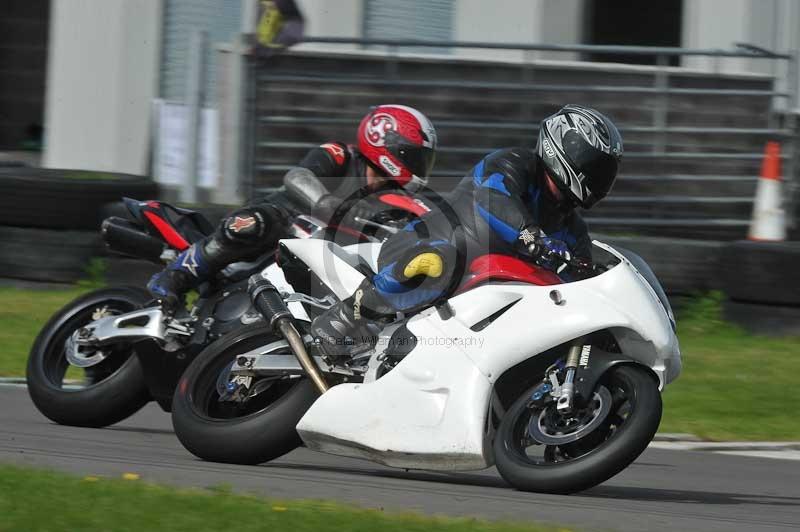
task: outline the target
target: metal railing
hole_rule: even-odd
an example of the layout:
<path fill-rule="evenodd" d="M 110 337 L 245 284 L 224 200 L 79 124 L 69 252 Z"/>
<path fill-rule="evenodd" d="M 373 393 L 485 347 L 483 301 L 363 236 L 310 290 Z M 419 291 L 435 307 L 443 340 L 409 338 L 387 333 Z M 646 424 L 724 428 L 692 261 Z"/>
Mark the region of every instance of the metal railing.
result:
<path fill-rule="evenodd" d="M 711 49 L 690 49 L 678 47 L 566 44 L 522 43 L 495 43 L 476 41 L 434 41 L 414 39 L 373 39 L 338 37 L 305 37 L 302 42 L 314 44 L 335 44 L 369 46 L 385 46 L 390 49 L 411 48 L 463 48 L 507 50 L 598 53 L 628 55 L 661 56 L 707 56 L 741 58 L 755 58 L 792 59 L 792 54 L 783 54 L 745 43 L 734 43 L 737 49 L 733 50 Z"/>
<path fill-rule="evenodd" d="M 628 102 L 641 104 L 634 121 L 618 120 L 624 138 L 634 140 L 624 159 L 658 165 L 696 162 L 698 178 L 709 173 L 707 162 L 757 166 L 765 140 L 782 140 L 785 174 L 790 187 L 789 210 L 793 209 L 796 194 L 798 142 L 796 118 L 791 114 L 779 125 L 775 101 L 784 99 L 787 108 L 797 107 L 797 57 L 742 44 L 732 50 L 661 47 L 534 44 L 332 38 L 314 37 L 304 39 L 304 43 L 329 46 L 325 52 L 297 51 L 266 61 L 254 72 L 252 90 L 251 191 L 275 183 L 274 178 L 297 161 L 282 154 L 302 155 L 302 151 L 330 138 L 325 131 L 351 129 L 351 133 L 341 140 L 351 140 L 363 109 L 327 109 L 328 101 L 348 100 L 349 93 L 365 92 L 364 108 L 379 99 L 403 101 L 403 95 L 418 100 L 423 89 L 459 99 L 479 91 L 500 93 L 521 107 L 533 105 L 535 99 L 566 93 L 582 95 L 587 102 L 600 97 L 606 104 L 618 96 L 618 106 Z M 542 72 L 576 72 L 575 62 L 564 68 L 553 62 L 537 62 L 537 52 L 637 55 L 654 57 L 654 66 L 633 69 L 610 67 L 599 72 L 602 82 L 589 84 L 538 79 Z M 533 139 L 542 116 L 521 120 L 517 117 L 487 119 L 450 112 L 437 116 L 436 100 L 423 110 L 433 117 L 437 129 L 465 134 L 475 129 L 506 133 L 509 137 Z M 491 59 L 443 55 L 403 54 L 408 49 L 472 49 L 522 52 L 519 62 L 499 61 L 496 66 L 504 70 L 503 79 L 466 79 L 446 75 L 466 62 L 490 70 Z M 749 108 L 765 109 L 766 113 L 753 113 L 754 123 L 733 124 L 723 104 L 719 106 L 720 115 L 717 123 L 695 124 L 672 118 L 694 100 L 710 99 L 734 102 L 739 113 L 746 115 Z M 775 80 L 766 75 L 747 79 L 718 72 L 724 58 L 787 62 L 789 75 L 787 91 L 775 90 Z M 434 176 L 453 177 L 463 175 L 486 153 L 502 146 L 488 145 L 478 136 L 466 145 L 441 145 L 439 154 L 450 162 L 436 170 Z M 674 217 L 625 217 L 626 225 L 613 213 L 613 202 L 609 202 L 609 214 L 596 217 L 612 226 L 652 227 L 681 225 Z M 668 65 L 670 57 L 715 57 L 714 69 L 705 75 Z M 746 227 L 746 218 L 683 217 L 688 227 Z M 727 199 L 725 192 L 700 195 L 713 203 L 743 204 L 752 201 L 752 193 Z M 414 76 L 413 64 L 426 65 L 441 65 L 441 74 L 431 77 Z M 713 144 L 704 149 L 704 141 L 715 136 L 741 140 L 737 149 Z M 649 201 L 671 203 L 677 198 L 654 191 Z M 370 47 L 363 55 L 352 49 L 337 55 L 335 46 Z M 287 131 L 313 132 L 317 138 L 284 136 Z M 731 183 L 741 176 L 754 182 L 755 170 L 744 176 L 739 172 L 730 172 Z M 686 195 L 686 204 L 703 207 L 696 195 Z M 290 95 L 296 93 L 304 105 L 296 105 Z M 684 138 L 682 147 L 671 140 L 678 135 Z M 598 68 L 587 65 L 586 71 L 598 73 Z M 662 178 L 673 179 L 668 172 Z"/>

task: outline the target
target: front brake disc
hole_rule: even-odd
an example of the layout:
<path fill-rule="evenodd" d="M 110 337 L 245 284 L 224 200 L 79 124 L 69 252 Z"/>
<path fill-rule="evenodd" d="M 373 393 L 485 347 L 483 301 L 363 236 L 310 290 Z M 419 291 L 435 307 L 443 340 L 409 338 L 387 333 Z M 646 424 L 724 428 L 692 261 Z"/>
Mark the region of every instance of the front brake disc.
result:
<path fill-rule="evenodd" d="M 596 390 L 585 408 L 568 418 L 557 413 L 553 403 L 544 408 L 534 410 L 529 423 L 528 431 L 532 439 L 539 443 L 547 445 L 562 445 L 577 441 L 590 433 L 600 426 L 610 412 L 612 400 L 611 394 L 607 388 L 601 385 Z"/>

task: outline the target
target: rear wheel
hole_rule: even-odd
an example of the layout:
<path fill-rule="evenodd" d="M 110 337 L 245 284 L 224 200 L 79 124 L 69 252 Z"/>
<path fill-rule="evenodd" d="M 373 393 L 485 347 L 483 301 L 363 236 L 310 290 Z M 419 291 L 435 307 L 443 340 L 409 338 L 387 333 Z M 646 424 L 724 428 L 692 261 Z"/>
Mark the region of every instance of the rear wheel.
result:
<path fill-rule="evenodd" d="M 134 288 L 111 288 L 92 292 L 77 299 L 55 314 L 40 332 L 30 352 L 26 375 L 29 393 L 35 405 L 47 417 L 58 424 L 91 427 L 102 427 L 121 421 L 139 410 L 150 400 L 141 367 L 132 345 L 124 343 L 81 354 L 84 360 L 78 361 L 84 368 L 72 365 L 67 357 L 66 343 L 75 331 L 99 318 L 129 312 L 142 307 L 151 297 L 146 291 Z"/>
<path fill-rule="evenodd" d="M 623 470 L 643 452 L 655 434 L 661 419 L 662 405 L 657 383 L 645 368 L 633 365 L 619 365 L 610 369 L 596 388 L 592 399 L 581 409 L 568 416 L 563 416 L 556 412 L 554 401 L 544 407 L 530 407 L 530 390 L 517 399 L 504 416 L 495 438 L 494 449 L 497 469 L 505 480 L 520 490 L 553 493 L 573 493 L 600 484 Z"/>
<path fill-rule="evenodd" d="M 228 463 L 255 464 L 272 460 L 289 452 L 302 444 L 295 428 L 298 422 L 319 395 L 309 378 L 294 376 L 254 378 L 245 389 L 230 387 L 230 369 L 238 355 L 279 340 L 270 330 L 261 326 L 254 326 L 222 338 L 206 348 L 186 370 L 175 392 L 172 407 L 173 426 L 180 441 L 190 452 L 205 460 Z"/>

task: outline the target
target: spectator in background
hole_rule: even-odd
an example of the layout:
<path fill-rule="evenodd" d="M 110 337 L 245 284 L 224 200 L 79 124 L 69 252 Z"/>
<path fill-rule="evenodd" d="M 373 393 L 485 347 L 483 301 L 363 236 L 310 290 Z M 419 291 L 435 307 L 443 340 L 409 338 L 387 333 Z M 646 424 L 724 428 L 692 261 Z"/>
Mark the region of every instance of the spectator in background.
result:
<path fill-rule="evenodd" d="M 293 45 L 302 40 L 304 32 L 304 19 L 294 0 L 264 0 L 259 2 L 258 23 L 256 33 L 256 52 L 259 57 L 269 56 L 279 50 Z"/>

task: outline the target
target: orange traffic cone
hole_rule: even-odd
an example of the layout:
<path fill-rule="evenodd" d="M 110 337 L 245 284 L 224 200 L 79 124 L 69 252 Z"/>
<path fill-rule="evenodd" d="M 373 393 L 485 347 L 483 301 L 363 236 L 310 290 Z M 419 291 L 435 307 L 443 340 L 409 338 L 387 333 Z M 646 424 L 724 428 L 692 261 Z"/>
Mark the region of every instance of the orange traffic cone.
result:
<path fill-rule="evenodd" d="M 767 241 L 782 241 L 786 239 L 785 212 L 782 207 L 782 189 L 780 147 L 779 142 L 769 141 L 766 146 L 757 188 L 752 219 L 748 236 L 748 240 Z"/>

